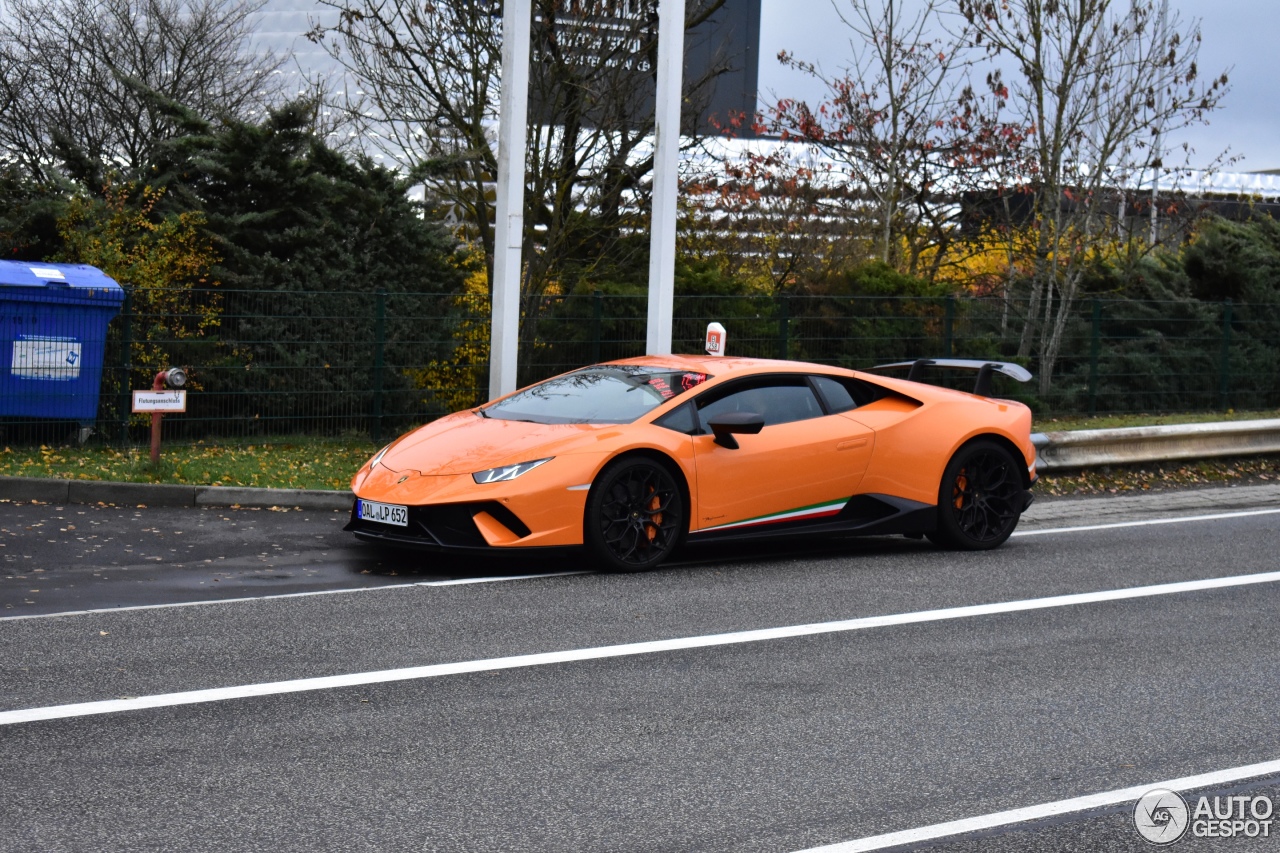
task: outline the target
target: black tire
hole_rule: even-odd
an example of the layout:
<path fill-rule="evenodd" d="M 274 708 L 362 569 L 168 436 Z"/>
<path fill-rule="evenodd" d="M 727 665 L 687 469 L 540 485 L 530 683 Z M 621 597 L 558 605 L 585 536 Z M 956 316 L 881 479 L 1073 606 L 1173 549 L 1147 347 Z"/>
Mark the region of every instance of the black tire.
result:
<path fill-rule="evenodd" d="M 598 475 L 588 495 L 584 520 L 584 539 L 589 551 L 599 562 L 604 570 L 614 572 L 634 572 L 652 569 L 672 554 L 683 541 L 686 526 L 684 500 L 677 476 L 668 465 L 649 457 L 628 457 L 610 464 Z"/>
<path fill-rule="evenodd" d="M 1005 542 L 1013 532 L 1025 507 L 1025 492 L 1019 465 L 1005 448 L 993 441 L 979 440 L 962 447 L 946 466 L 939 490 L 937 530 L 928 536 L 934 543 L 947 548 L 973 551 L 993 549 Z"/>

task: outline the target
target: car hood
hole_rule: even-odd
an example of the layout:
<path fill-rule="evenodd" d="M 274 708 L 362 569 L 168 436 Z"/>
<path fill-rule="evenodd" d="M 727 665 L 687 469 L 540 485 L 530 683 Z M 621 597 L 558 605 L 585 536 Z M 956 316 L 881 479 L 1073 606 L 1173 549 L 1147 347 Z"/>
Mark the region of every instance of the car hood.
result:
<path fill-rule="evenodd" d="M 400 438 L 388 449 L 379 464 L 393 471 L 413 471 L 423 475 L 452 475 L 478 472 L 503 465 L 559 455 L 577 450 L 607 435 L 616 435 L 619 427 L 613 424 L 544 424 L 481 417 L 472 411 L 464 411 L 440 419 Z"/>

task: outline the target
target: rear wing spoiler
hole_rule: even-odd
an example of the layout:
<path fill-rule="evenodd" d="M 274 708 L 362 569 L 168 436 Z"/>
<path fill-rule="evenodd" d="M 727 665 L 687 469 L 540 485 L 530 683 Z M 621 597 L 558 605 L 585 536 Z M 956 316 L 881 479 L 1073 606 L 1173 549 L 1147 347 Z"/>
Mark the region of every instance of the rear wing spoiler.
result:
<path fill-rule="evenodd" d="M 995 372 L 1024 383 L 1032 379 L 1032 374 L 1021 366 L 1013 363 L 967 359 L 947 359 L 922 359 L 875 366 L 872 370 L 903 368 L 910 368 L 907 380 L 921 382 L 924 369 L 933 368 L 978 371 L 973 393 L 979 396 L 992 397 L 991 377 Z"/>

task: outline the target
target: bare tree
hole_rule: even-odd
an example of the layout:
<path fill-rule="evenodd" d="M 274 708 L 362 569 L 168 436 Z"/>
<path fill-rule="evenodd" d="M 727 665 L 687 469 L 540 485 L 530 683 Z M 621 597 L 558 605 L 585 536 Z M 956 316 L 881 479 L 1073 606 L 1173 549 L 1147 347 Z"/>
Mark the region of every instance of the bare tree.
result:
<path fill-rule="evenodd" d="M 655 0 L 535 0 L 527 168 L 524 300 L 527 313 L 549 287 L 571 287 L 574 277 L 590 277 L 594 263 L 628 263 L 617 255 L 626 234 L 641 227 L 652 166 L 653 100 L 657 31 Z M 493 252 L 493 181 L 497 171 L 496 128 L 500 71 L 500 4 L 496 2 L 446 2 L 400 3 L 393 0 L 320 0 L 336 14 L 336 20 L 315 23 L 308 37 L 324 46 L 349 74 L 343 102 L 370 143 L 404 164 L 467 226 L 482 248 L 491 274 Z M 692 136 L 695 118 L 711 80 L 728 66 L 728 60 L 686 84 L 684 129 Z M 689 4 L 686 27 L 697 27 L 722 5 L 725 0 L 695 0 Z"/>
<path fill-rule="evenodd" d="M 148 89 L 204 114 L 246 117 L 272 100 L 280 88 L 273 74 L 283 61 L 269 52 L 249 50 L 252 19 L 263 0 L 0 0 L 0 105 L 0 158 L 16 162 L 33 178 L 46 183 L 56 178 L 58 162 L 70 155 L 87 168 L 122 170 L 127 176 L 143 176 L 156 145 L 176 132 L 171 116 L 141 93 Z"/>
<path fill-rule="evenodd" d="M 770 126 L 785 137 L 811 142 L 837 161 L 865 196 L 879 231 L 877 254 L 882 261 L 917 275 L 933 275 L 953 234 L 953 208 L 938 202 L 941 195 L 955 195 L 959 176 L 982 170 L 984 159 L 974 154 L 1001 137 L 993 132 L 1003 100 L 994 93 L 978 93 L 968 85 L 964 33 L 950 34 L 940 22 L 943 0 L 909 3 L 904 0 L 850 0 L 836 7 L 852 33 L 850 65 L 839 74 L 827 75 L 818 66 L 783 52 L 779 60 L 824 82 L 828 98 L 817 105 L 788 99 L 779 101 L 767 117 Z M 931 259 L 926 269 L 920 266 L 926 253 Z"/>
<path fill-rule="evenodd" d="M 984 47 L 995 63 L 1010 62 L 1011 103 L 1034 133 L 1028 140 L 1030 168 L 1024 182 L 1028 211 L 1023 218 L 1034 227 L 1036 244 L 1028 297 L 1028 312 L 1018 350 L 1020 356 L 1038 355 L 1040 393 L 1048 393 L 1072 306 L 1085 273 L 1090 251 L 1115 229 L 1119 189 L 1132 185 L 1144 169 L 1170 169 L 1171 151 L 1160 143 L 1213 110 L 1228 87 L 1225 74 L 1203 82 L 1198 76 L 1197 59 L 1200 35 L 1197 23 L 1183 24 L 1176 15 L 1164 19 L 1151 0 L 1114 3 L 1109 0 L 954 0 L 976 46 Z"/>

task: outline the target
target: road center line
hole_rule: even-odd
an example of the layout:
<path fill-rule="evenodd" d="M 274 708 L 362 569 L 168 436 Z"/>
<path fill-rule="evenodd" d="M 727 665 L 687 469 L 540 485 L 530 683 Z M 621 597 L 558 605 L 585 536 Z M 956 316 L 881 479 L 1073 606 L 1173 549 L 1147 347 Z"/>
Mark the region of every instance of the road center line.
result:
<path fill-rule="evenodd" d="M 924 623 L 1225 588 L 1280 582 L 1280 571 L 1049 597 L 755 630 L 486 659 L 255 684 L 16 710 L 0 712 L 0 726 L 4 725 L 236 699 L 312 691 L 585 661 L 856 631 L 882 627 Z"/>
<path fill-rule="evenodd" d="M 346 588 L 219 599 L 215 599 L 148 605 L 140 605 L 70 611 L 45 614 L 37 614 L 0 617 L 0 622 L 102 614 L 201 606 L 266 601 L 276 599 L 300 598 L 405 589 L 419 587 L 436 587 L 466 585 L 561 577 L 591 573 L 585 570 L 506 576 L 490 576 L 404 583 L 351 588 Z"/>
<path fill-rule="evenodd" d="M 863 853 L 970 833 L 1008 825 L 1136 801 L 1152 789 L 1166 789 L 1181 792 L 1214 787 L 1243 780 L 1280 774 L 1280 761 L 1272 761 L 1153 783 L 943 823 L 804 850 L 796 853 Z"/>

